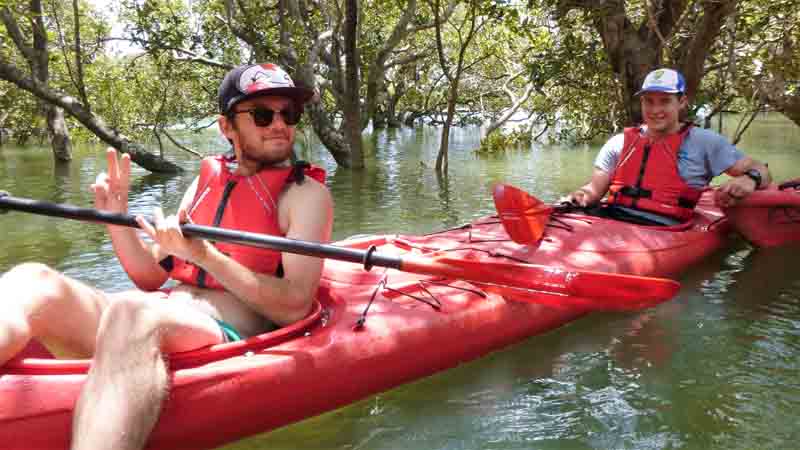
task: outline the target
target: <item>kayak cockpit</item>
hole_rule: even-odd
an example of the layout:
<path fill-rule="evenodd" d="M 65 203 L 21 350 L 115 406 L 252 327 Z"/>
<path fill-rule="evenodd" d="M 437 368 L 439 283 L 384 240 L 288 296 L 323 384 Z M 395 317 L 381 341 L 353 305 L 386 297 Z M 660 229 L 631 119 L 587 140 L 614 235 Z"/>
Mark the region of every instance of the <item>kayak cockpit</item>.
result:
<path fill-rule="evenodd" d="M 183 369 L 193 367 L 266 349 L 287 341 L 306 332 L 320 322 L 325 314 L 325 309 L 320 302 L 316 300 L 312 310 L 307 317 L 291 325 L 284 327 L 240 341 L 218 344 L 203 348 L 169 355 L 169 365 L 171 370 Z M 58 359 L 41 344 L 33 339 L 22 352 L 6 364 L 1 370 L 6 373 L 55 375 L 68 374 L 82 374 L 87 373 L 90 363 L 89 359 Z"/>

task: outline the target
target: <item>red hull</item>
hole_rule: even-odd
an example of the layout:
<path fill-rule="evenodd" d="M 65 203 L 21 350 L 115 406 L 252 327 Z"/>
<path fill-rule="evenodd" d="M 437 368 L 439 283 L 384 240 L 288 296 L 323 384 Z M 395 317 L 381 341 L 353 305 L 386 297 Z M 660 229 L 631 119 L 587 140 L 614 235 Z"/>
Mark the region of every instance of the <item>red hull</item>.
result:
<path fill-rule="evenodd" d="M 752 193 L 738 206 L 726 209 L 725 212 L 733 229 L 737 231 L 746 239 L 755 245 L 761 247 L 773 247 L 800 242 L 800 179 L 781 184 L 781 189 L 776 187 Z"/>
<path fill-rule="evenodd" d="M 384 276 L 389 287 L 424 297 L 418 281 L 427 277 L 382 269 L 366 272 L 352 264 L 327 260 L 319 296 L 321 308 L 302 323 L 244 341 L 181 354 L 170 359 L 174 386 L 148 448 L 171 449 L 206 449 L 306 418 L 459 364 L 557 327 L 592 311 L 576 302 L 562 303 L 563 297 L 545 293 L 535 294 L 543 303 L 524 303 L 481 292 L 479 288 L 464 281 L 447 281 L 446 285 L 429 284 L 427 288 L 441 304 L 440 310 L 394 291 L 378 290 L 362 330 L 352 329 Z M 721 247 L 727 230 L 720 211 L 708 207 L 685 229 L 661 229 L 622 224 L 573 214 L 559 218 L 567 227 L 548 227 L 545 238 L 537 250 L 510 242 L 496 218 L 481 219 L 470 226 L 422 237 L 402 236 L 375 237 L 343 244 L 364 248 L 373 243 L 383 253 L 426 252 L 436 250 L 456 257 L 508 262 L 518 260 L 576 268 L 649 275 L 674 275 Z M 59 361 L 29 357 L 11 362 L 0 374 L 0 441 L 5 449 L 62 449 L 68 446 L 72 410 L 86 375 L 87 361 Z"/>

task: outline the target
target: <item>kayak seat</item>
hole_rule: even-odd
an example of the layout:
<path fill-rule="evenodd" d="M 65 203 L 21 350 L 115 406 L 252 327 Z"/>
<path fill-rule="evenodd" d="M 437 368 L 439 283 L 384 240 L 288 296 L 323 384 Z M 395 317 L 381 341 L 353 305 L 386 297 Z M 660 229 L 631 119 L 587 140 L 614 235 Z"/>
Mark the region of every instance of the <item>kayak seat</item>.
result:
<path fill-rule="evenodd" d="M 586 208 L 584 214 L 600 217 L 607 218 L 633 224 L 648 226 L 673 226 L 681 224 L 679 220 L 650 212 L 643 211 L 632 208 L 616 205 L 609 205 L 605 204 L 599 206 Z"/>
<path fill-rule="evenodd" d="M 319 299 L 314 304 L 313 309 L 306 318 L 287 326 L 242 340 L 217 344 L 211 346 L 168 355 L 171 371 L 194 367 L 234 357 L 241 357 L 256 353 L 303 335 L 311 330 L 320 323 L 327 314 L 327 309 Z M 90 359 L 58 359 L 36 340 L 31 340 L 27 347 L 2 367 L 9 373 L 30 373 L 54 375 L 59 374 L 86 374 L 90 364 Z"/>

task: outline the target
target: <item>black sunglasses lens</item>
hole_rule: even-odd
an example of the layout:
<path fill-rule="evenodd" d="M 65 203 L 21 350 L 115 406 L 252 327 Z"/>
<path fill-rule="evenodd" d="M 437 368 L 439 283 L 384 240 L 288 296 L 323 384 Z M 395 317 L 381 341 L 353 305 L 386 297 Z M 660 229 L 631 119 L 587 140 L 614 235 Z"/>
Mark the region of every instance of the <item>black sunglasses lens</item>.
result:
<path fill-rule="evenodd" d="M 256 126 L 261 127 L 267 127 L 272 123 L 274 115 L 274 110 L 258 108 L 250 111 L 254 122 Z"/>
<path fill-rule="evenodd" d="M 253 118 L 255 125 L 262 127 L 267 127 L 272 123 L 275 113 L 279 113 L 282 117 L 284 122 L 288 125 L 292 126 L 297 124 L 300 120 L 303 111 L 292 108 L 288 108 L 278 112 L 269 109 L 261 108 L 257 108 L 249 111 Z"/>
<path fill-rule="evenodd" d="M 283 119 L 287 125 L 295 125 L 299 122 L 302 115 L 302 111 L 294 108 L 288 108 L 281 111 L 281 116 L 282 114 Z"/>

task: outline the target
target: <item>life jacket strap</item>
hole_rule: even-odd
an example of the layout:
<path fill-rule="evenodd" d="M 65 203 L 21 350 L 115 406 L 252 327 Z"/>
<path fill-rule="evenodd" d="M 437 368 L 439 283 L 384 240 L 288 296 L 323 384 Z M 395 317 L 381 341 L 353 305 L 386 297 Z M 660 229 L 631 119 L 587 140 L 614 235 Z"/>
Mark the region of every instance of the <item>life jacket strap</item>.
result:
<path fill-rule="evenodd" d="M 639 186 L 633 186 L 627 185 L 622 188 L 619 191 L 620 194 L 626 196 L 634 198 L 652 198 L 653 190 L 646 189 Z"/>

